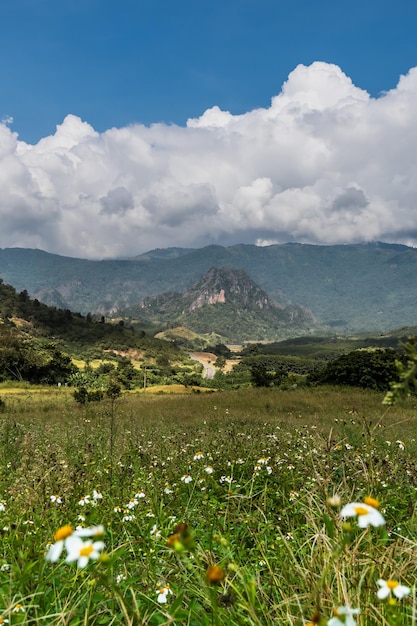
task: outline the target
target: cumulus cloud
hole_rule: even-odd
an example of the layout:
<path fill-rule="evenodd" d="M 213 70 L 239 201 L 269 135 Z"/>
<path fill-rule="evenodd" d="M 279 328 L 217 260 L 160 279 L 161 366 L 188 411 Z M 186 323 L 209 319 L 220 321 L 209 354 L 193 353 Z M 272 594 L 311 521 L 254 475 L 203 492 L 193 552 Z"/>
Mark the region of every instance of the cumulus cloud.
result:
<path fill-rule="evenodd" d="M 298 65 L 268 106 L 236 116 L 215 106 L 197 118 L 188 120 L 186 127 L 158 124 L 149 127 L 134 125 L 98 133 L 89 123 L 69 114 L 53 133 L 33 146 L 20 141 L 8 118 L 0 122 L 0 247 L 36 247 L 56 253 L 86 258 L 100 258 L 135 255 L 155 247 L 180 246 L 195 247 L 212 243 L 252 242 L 262 246 L 272 242 L 349 243 L 367 240 L 397 241 L 411 245 L 417 244 L 416 229 L 417 176 L 414 151 L 417 140 L 417 67 L 400 77 L 397 87 L 375 99 L 354 85 L 338 66 L 316 61 L 311 66 Z"/>

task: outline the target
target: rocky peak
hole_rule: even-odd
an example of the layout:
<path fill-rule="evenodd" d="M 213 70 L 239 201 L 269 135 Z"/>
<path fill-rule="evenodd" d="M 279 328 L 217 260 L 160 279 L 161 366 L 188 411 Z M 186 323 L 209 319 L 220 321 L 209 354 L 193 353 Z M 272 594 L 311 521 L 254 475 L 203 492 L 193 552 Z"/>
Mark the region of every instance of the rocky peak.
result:
<path fill-rule="evenodd" d="M 271 305 L 267 294 L 255 283 L 250 278 L 243 270 L 237 269 L 211 267 L 195 285 L 184 292 L 183 296 L 189 303 L 188 310 L 191 311 L 198 309 L 206 305 L 215 305 L 219 304 L 232 303 L 236 308 L 253 310 L 256 309 L 269 309 Z"/>

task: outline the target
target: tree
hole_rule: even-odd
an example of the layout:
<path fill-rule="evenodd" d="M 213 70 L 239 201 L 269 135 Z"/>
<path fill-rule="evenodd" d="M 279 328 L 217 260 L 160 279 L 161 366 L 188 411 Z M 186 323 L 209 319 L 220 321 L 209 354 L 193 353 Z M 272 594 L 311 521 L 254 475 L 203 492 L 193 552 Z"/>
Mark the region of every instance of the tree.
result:
<path fill-rule="evenodd" d="M 326 384 L 346 385 L 383 391 L 389 389 L 390 383 L 396 376 L 396 361 L 401 355 L 392 349 L 377 349 L 375 350 L 357 350 L 340 356 L 326 365 L 322 371 L 309 377 L 309 382 L 315 382 Z"/>

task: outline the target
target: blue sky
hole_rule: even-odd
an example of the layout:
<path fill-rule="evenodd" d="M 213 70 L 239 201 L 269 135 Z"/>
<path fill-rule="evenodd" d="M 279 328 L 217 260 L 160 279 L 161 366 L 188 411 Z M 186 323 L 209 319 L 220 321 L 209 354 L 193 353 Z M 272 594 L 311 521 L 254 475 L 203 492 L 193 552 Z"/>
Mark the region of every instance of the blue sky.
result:
<path fill-rule="evenodd" d="M 379 240 L 417 246 L 417 165 L 415 153 L 417 142 L 417 3 L 412 0 L 383 1 L 287 0 L 0 0 L 0 247 L 38 248 L 71 257 L 94 258 L 133 256 L 157 247 L 247 244 L 267 245 L 292 241 L 316 244 L 344 244 Z"/>
<path fill-rule="evenodd" d="M 411 0 L 398 0 L 394 3 L 382 0 L 351 0 L 344 2 L 325 0 L 118 0 L 0 0 L 1 95 L 0 117 L 14 117 L 13 128 L 21 139 L 32 143 L 53 132 L 69 113 L 79 116 L 100 131 L 133 123 L 171 122 L 183 125 L 189 117 L 197 117 L 213 104 L 237 114 L 268 105 L 290 73 L 300 63 L 308 65 L 316 60 L 337 64 L 356 84 L 374 96 L 395 86 L 400 76 L 417 63 L 417 4 Z"/>

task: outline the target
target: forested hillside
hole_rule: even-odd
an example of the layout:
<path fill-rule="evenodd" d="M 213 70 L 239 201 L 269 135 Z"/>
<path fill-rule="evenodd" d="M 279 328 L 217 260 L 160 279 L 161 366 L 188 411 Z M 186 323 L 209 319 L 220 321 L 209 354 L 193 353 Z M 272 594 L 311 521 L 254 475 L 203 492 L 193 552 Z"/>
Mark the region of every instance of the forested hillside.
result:
<path fill-rule="evenodd" d="M 173 344 L 146 336 L 144 332 L 125 327 L 123 323 L 106 323 L 102 317 L 95 320 L 89 313 L 85 316 L 70 311 L 47 306 L 35 299 L 31 299 L 26 291 L 18 292 L 11 286 L 0 280 L 0 380 L 23 380 L 34 383 L 44 383 L 53 384 L 66 382 L 70 376 L 78 372 L 73 359 L 80 359 L 86 362 L 95 359 L 114 361 L 116 366 L 122 369 L 131 364 L 131 357 L 140 358 L 155 370 L 158 362 L 161 369 L 169 369 L 170 363 L 183 361 L 186 355 Z"/>

